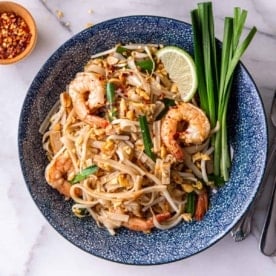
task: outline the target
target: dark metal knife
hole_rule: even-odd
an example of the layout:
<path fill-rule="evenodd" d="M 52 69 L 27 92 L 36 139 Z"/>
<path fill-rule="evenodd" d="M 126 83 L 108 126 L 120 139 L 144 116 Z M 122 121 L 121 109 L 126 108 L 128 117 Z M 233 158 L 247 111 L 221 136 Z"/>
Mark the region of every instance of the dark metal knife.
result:
<path fill-rule="evenodd" d="M 269 206 L 267 214 L 265 220 L 265 222 L 261 236 L 260 245 L 260 249 L 262 253 L 268 256 L 276 255 L 276 178 L 275 174 L 276 168 L 276 135 L 274 134 L 270 151 L 269 159 L 267 165 L 267 170 L 274 174 L 271 193 L 271 197 L 269 201 Z M 276 90 L 275 92 L 271 110 L 271 121 L 275 129 L 276 127 Z"/>

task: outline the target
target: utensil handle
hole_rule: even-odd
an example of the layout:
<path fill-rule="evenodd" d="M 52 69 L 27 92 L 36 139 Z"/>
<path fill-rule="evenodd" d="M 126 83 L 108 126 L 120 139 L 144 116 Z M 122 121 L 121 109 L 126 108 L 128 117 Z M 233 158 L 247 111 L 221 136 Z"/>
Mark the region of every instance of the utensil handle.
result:
<path fill-rule="evenodd" d="M 276 156 L 276 135 L 274 135 L 271 148 L 269 152 L 269 155 L 267 163 L 265 177 L 264 176 L 264 181 L 266 181 L 269 175 L 272 166 L 274 162 L 273 162 Z"/>
<path fill-rule="evenodd" d="M 231 232 L 231 236 L 233 237 L 234 241 L 238 242 L 243 240 L 250 234 L 251 230 L 251 223 L 256 204 L 256 199 L 258 199 L 261 195 L 264 189 L 267 185 L 267 182 L 269 174 L 270 174 L 272 165 L 275 158 L 276 152 L 276 136 L 274 136 L 271 149 L 270 148 L 267 164 L 265 174 L 260 188 L 258 192 L 255 200 L 251 205 L 248 210 L 234 227 Z M 276 212 L 275 215 L 276 217 Z"/>
<path fill-rule="evenodd" d="M 252 204 L 247 211 L 240 220 L 231 231 L 231 235 L 236 243 L 237 242 L 244 240 L 250 233 L 251 231 L 251 225 L 252 217 L 254 212 L 255 206 L 255 202 Z"/>
<path fill-rule="evenodd" d="M 273 191 L 269 208 L 266 219 L 261 237 L 260 245 L 260 249 L 263 254 L 267 256 L 271 256 L 276 254 L 276 188 L 276 175 L 274 178 L 273 187 Z"/>

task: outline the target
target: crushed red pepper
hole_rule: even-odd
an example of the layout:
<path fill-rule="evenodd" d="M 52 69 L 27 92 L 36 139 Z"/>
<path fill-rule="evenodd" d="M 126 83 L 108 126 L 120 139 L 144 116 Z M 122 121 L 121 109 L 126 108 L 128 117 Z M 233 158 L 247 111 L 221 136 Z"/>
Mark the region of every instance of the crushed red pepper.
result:
<path fill-rule="evenodd" d="M 13 58 L 17 56 L 25 50 L 29 43 L 32 35 L 29 28 L 27 24 L 22 17 L 13 12 L 2 12 L 0 15 L 0 59 L 9 59 Z"/>

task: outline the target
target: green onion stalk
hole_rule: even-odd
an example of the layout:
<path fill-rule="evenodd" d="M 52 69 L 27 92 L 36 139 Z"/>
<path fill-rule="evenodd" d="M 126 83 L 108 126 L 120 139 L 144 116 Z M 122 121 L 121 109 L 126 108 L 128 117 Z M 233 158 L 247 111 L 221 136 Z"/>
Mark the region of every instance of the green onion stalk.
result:
<path fill-rule="evenodd" d="M 107 82 L 106 87 L 106 94 L 108 106 L 109 107 L 108 116 L 109 121 L 113 121 L 116 117 L 117 113 L 117 110 L 115 106 L 115 85 L 111 82 Z"/>
<path fill-rule="evenodd" d="M 87 178 L 92 174 L 95 174 L 98 170 L 98 166 L 96 165 L 92 165 L 88 167 L 87 167 L 77 174 L 75 176 L 70 182 L 71 184 L 75 184 L 81 182 L 81 181 L 86 179 Z"/>
<path fill-rule="evenodd" d="M 251 29 L 243 41 L 241 39 L 247 15 L 247 11 L 243 10 L 238 7 L 234 8 L 234 17 L 225 17 L 224 24 L 224 28 L 222 46 L 220 49 L 215 39 L 214 20 L 211 2 L 198 3 L 198 8 L 191 12 L 192 27 L 194 47 L 194 56 L 199 82 L 198 90 L 201 107 L 209 118 L 212 129 L 218 122 L 219 128 L 212 138 L 212 143 L 214 147 L 214 172 L 215 176 L 223 178 L 226 182 L 229 178 L 229 171 L 231 163 L 227 129 L 227 115 L 229 99 L 232 89 L 233 76 L 236 68 L 241 57 L 249 45 L 257 31 L 256 26 Z"/>
<path fill-rule="evenodd" d="M 150 133 L 149 127 L 146 116 L 144 115 L 140 115 L 139 118 L 139 123 L 141 130 L 142 137 L 144 146 L 144 150 L 147 155 L 154 161 L 156 160 L 156 157 L 153 151 L 153 144 Z"/>

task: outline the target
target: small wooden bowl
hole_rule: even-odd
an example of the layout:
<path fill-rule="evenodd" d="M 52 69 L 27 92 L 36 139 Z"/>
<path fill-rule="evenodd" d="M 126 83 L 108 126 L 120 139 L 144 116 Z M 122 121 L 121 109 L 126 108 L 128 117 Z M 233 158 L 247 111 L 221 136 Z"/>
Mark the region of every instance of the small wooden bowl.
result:
<path fill-rule="evenodd" d="M 37 28 L 34 19 L 28 10 L 19 4 L 14 2 L 6 1 L 0 1 L 0 15 L 4 12 L 12 12 L 21 17 L 26 23 L 28 25 L 31 36 L 30 40 L 25 50 L 16 56 L 12 58 L 0 59 L 0 64 L 6 65 L 15 63 L 21 60 L 30 54 L 34 48 L 36 44 L 37 38 Z"/>

